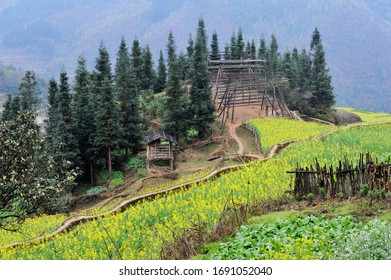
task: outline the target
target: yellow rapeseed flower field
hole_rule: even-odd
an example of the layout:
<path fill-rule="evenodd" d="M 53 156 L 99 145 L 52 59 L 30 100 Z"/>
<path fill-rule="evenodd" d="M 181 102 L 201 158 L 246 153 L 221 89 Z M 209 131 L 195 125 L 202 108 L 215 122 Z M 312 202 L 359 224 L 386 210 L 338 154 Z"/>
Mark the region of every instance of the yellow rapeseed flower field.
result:
<path fill-rule="evenodd" d="M 360 153 L 370 151 L 375 156 L 381 156 L 391 152 L 391 124 L 352 128 L 340 131 L 321 140 L 315 140 L 311 139 L 292 145 L 275 157 L 265 162 L 256 161 L 237 171 L 226 174 L 216 179 L 195 186 L 190 189 L 163 195 L 152 201 L 141 202 L 123 212 L 112 215 L 78 226 L 66 234 L 62 234 L 44 243 L 12 249 L 0 249 L 0 259 L 159 259 L 162 247 L 184 231 L 195 224 L 205 223 L 207 229 L 211 229 L 215 224 L 227 201 L 233 201 L 239 203 L 255 202 L 266 198 L 277 198 L 290 188 L 291 178 L 286 172 L 294 167 L 298 161 L 302 165 L 313 163 L 316 156 L 320 162 L 329 164 L 333 163 L 347 155 L 352 159 Z M 278 126 L 278 120 L 282 125 L 293 126 L 293 123 L 287 123 L 282 119 L 277 119 L 272 127 Z M 311 258 L 311 254 L 303 250 L 302 258 Z M 319 133 L 318 129 L 315 134 Z"/>

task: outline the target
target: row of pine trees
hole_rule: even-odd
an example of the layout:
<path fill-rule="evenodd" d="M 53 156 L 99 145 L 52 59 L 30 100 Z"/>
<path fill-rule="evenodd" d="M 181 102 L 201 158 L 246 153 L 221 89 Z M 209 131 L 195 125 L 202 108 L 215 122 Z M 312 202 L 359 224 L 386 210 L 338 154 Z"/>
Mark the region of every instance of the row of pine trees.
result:
<path fill-rule="evenodd" d="M 309 51 L 287 50 L 282 54 L 278 51 L 278 42 L 273 34 L 269 45 L 262 37 L 257 48 L 254 39 L 245 43 L 241 29 L 233 33 L 229 44 L 225 44 L 224 51 L 220 50 L 217 33 L 213 32 L 209 49 L 204 21 L 200 18 L 194 41 L 190 34 L 186 51 L 178 53 L 173 32 L 169 33 L 166 48 L 166 60 L 161 49 L 156 70 L 149 46 L 141 47 L 138 39 L 133 40 L 130 51 L 124 38 L 121 40 L 113 67 L 107 50 L 103 42 L 99 45 L 99 52 L 93 71 L 88 70 L 86 59 L 82 56 L 78 58 L 74 82 L 70 84 L 67 73 L 63 68 L 58 80 L 52 78 L 49 82 L 47 108 L 47 116 L 45 123 L 47 149 L 56 162 L 71 162 L 71 168 L 79 171 L 83 180 L 90 180 L 93 185 L 95 171 L 106 168 L 111 179 L 113 162 L 113 151 L 122 150 L 127 156 L 137 154 L 142 147 L 142 141 L 145 131 L 146 115 L 140 112 L 141 102 L 151 94 L 166 92 L 161 100 L 159 114 L 163 130 L 173 135 L 183 143 L 189 135 L 205 138 L 210 134 L 210 126 L 215 118 L 211 95 L 211 88 L 208 70 L 208 59 L 258 59 L 265 60 L 265 68 L 267 75 L 283 85 L 285 97 L 289 107 L 311 116 L 323 117 L 329 114 L 334 102 L 331 84 L 331 78 L 326 67 L 325 55 L 319 33 L 316 28 L 313 34 Z M 20 87 L 20 95 L 7 98 L 2 116 L 3 122 L 15 119 L 17 114 L 26 110 L 38 111 L 38 94 L 35 75 L 28 70 Z"/>

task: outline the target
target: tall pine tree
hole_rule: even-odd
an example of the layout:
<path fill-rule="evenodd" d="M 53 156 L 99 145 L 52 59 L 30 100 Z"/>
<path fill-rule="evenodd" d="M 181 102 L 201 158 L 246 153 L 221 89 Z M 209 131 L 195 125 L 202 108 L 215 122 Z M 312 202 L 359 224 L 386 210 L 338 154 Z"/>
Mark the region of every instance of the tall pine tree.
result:
<path fill-rule="evenodd" d="M 161 92 L 165 89 L 167 80 L 167 71 L 165 62 L 162 49 L 161 51 L 160 49 L 158 64 L 157 71 L 157 78 L 155 84 L 154 91 L 157 93 Z"/>
<path fill-rule="evenodd" d="M 170 30 L 168 37 L 167 48 L 166 46 L 167 52 L 167 61 L 168 69 L 169 69 L 171 65 L 176 59 L 176 46 L 174 36 L 172 31 Z"/>
<path fill-rule="evenodd" d="M 142 70 L 143 76 L 142 74 L 141 89 L 144 90 L 153 90 L 153 88 L 156 78 L 156 74 L 154 69 L 153 64 L 152 54 L 148 45 L 143 49 L 142 56 L 143 63 L 142 66 Z"/>
<path fill-rule="evenodd" d="M 58 109 L 59 95 L 58 85 L 55 79 L 51 78 L 49 81 L 48 92 L 47 120 L 45 121 L 46 125 L 46 129 L 48 146 L 53 150 L 54 150 L 53 143 L 54 145 L 54 140 L 58 122 L 59 120 L 59 113 Z"/>
<path fill-rule="evenodd" d="M 21 100 L 21 109 L 24 111 L 37 111 L 39 107 L 39 97 L 40 93 L 38 88 L 37 83 L 36 77 L 34 73 L 30 71 L 26 71 L 19 88 L 19 92 Z"/>
<path fill-rule="evenodd" d="M 75 72 L 74 94 L 73 115 L 73 128 L 74 134 L 77 140 L 80 153 L 81 163 L 81 167 L 85 175 L 89 174 L 91 185 L 93 185 L 93 167 L 94 149 L 92 141 L 92 137 L 95 132 L 94 113 L 94 109 L 91 91 L 92 87 L 92 81 L 90 80 L 91 76 L 87 68 L 86 60 L 83 56 L 79 56 L 77 63 L 77 68 Z"/>
<path fill-rule="evenodd" d="M 316 27 L 313 33 L 310 47 L 311 47 L 312 64 L 311 75 L 311 92 L 312 90 L 311 106 L 316 109 L 316 114 L 321 117 L 325 117 L 330 111 L 335 102 L 333 93 L 333 89 L 331 83 L 331 76 L 329 75 L 329 71 L 326 66 L 325 54 L 322 43 L 320 33 Z"/>
<path fill-rule="evenodd" d="M 117 103 L 116 105 L 112 83 L 111 62 L 106 48 L 102 43 L 99 49 L 99 55 L 96 62 L 96 71 L 93 72 L 92 79 L 96 81 L 93 89 L 99 92 L 95 99 L 94 106 L 95 133 L 93 137 L 94 149 L 100 155 L 105 155 L 107 158 L 107 164 L 110 180 L 112 177 L 112 150 L 117 147 L 122 136 L 122 130 L 120 124 Z M 134 55 L 132 63 L 137 64 L 135 58 L 141 62 L 141 50 L 139 55 L 139 47 L 138 40 L 134 40 L 132 51 L 134 50 Z"/>
<path fill-rule="evenodd" d="M 262 37 L 260 40 L 260 45 L 258 51 L 258 59 L 262 60 L 266 60 L 267 55 L 267 51 L 266 42 L 264 38 Z"/>
<path fill-rule="evenodd" d="M 100 152 L 106 154 L 107 158 L 107 164 L 110 180 L 112 177 L 112 151 L 118 147 L 119 142 L 122 137 L 122 130 L 120 125 L 117 105 L 114 98 L 113 87 L 111 81 L 107 76 L 102 83 L 99 95 L 97 99 L 97 104 L 95 114 L 95 119 L 96 131 L 94 137 L 94 144 L 96 149 Z"/>
<path fill-rule="evenodd" d="M 130 57 L 131 62 L 131 66 L 133 70 L 136 80 L 137 84 L 137 88 L 141 88 L 143 79 L 143 60 L 142 51 L 139 40 L 136 37 L 133 41 L 131 51 L 131 59 Z"/>
<path fill-rule="evenodd" d="M 136 153 L 140 147 L 142 138 L 142 135 L 140 127 L 141 120 L 138 109 L 139 105 L 139 91 L 137 87 L 136 77 L 132 67 L 128 51 L 125 40 L 122 38 L 117 57 L 115 68 L 115 85 L 117 96 L 119 103 L 119 111 L 120 125 L 123 133 L 120 143 L 121 146 L 126 149 L 127 155 L 130 148 L 132 153 Z"/>
<path fill-rule="evenodd" d="M 212 102 L 210 82 L 207 61 L 207 53 L 205 52 L 207 49 L 205 37 L 206 35 L 204 28 L 204 23 L 201 19 L 198 26 L 194 52 L 193 57 L 192 77 L 190 91 L 190 107 L 189 109 L 193 127 L 200 132 L 200 137 L 206 137 L 210 126 L 214 120 L 214 107 Z"/>
<path fill-rule="evenodd" d="M 188 110 L 188 99 L 184 92 L 181 82 L 181 73 L 179 67 L 179 60 L 173 61 L 169 70 L 169 75 L 167 85 L 166 96 L 163 107 L 164 108 L 163 123 L 163 127 L 164 131 L 175 136 L 178 140 L 179 139 L 184 136 L 188 128 L 187 125 L 188 123 L 186 115 Z"/>
<path fill-rule="evenodd" d="M 72 108 L 71 106 L 72 102 L 72 98 L 70 92 L 70 86 L 69 86 L 67 74 L 63 69 L 60 74 L 60 80 L 58 94 L 57 107 L 58 113 L 58 117 L 56 129 L 53 135 L 53 153 L 57 163 L 63 160 L 69 161 L 72 163 L 72 167 L 78 167 L 80 163 L 79 160 L 79 152 L 77 140 L 74 135 L 73 126 Z"/>
<path fill-rule="evenodd" d="M 219 47 L 218 38 L 216 31 L 214 31 L 212 35 L 211 48 L 211 52 L 210 59 L 213 60 L 220 60 L 221 58 Z"/>

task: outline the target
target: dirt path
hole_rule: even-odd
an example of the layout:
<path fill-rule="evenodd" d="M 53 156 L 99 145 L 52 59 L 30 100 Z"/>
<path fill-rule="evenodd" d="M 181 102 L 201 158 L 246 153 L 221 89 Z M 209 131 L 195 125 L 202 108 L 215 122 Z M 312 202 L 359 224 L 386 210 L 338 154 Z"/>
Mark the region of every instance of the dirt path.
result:
<path fill-rule="evenodd" d="M 239 137 L 236 132 L 236 129 L 242 124 L 238 122 L 231 122 L 233 123 L 228 123 L 227 126 L 229 127 L 229 131 L 232 138 L 237 142 L 238 146 L 237 154 L 239 155 L 243 155 L 244 151 L 244 146 L 242 141 Z"/>

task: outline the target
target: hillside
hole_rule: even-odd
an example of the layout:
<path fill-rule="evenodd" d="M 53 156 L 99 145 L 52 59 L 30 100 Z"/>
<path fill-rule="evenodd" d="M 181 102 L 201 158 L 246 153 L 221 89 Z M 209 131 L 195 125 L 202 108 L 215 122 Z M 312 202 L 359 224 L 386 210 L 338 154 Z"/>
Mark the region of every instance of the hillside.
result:
<path fill-rule="evenodd" d="M 169 30 L 173 30 L 179 50 L 185 48 L 189 33 L 194 32 L 197 20 L 200 16 L 204 18 L 209 36 L 215 29 L 220 37 L 220 48 L 227 42 L 233 31 L 241 26 L 246 39 L 254 38 L 257 43 L 261 35 L 268 39 L 273 32 L 277 37 L 280 52 L 295 46 L 300 49 L 304 47 L 308 49 L 311 33 L 317 25 L 321 32 L 331 73 L 338 106 L 346 106 L 369 110 L 389 112 L 391 105 L 391 91 L 390 69 L 391 57 L 386 46 L 391 45 L 391 4 L 387 1 L 352 0 L 344 1 L 333 0 L 309 1 L 300 0 L 296 1 L 269 0 L 263 1 L 247 0 L 243 1 L 181 0 L 170 1 L 154 0 L 138 0 L 134 1 L 116 0 L 78 1 L 44 0 L 40 1 L 18 0 L 7 0 L 0 5 L 0 61 L 27 69 L 32 69 L 48 77 L 57 75 L 63 66 L 70 72 L 74 71 L 77 56 L 83 53 L 87 58 L 91 67 L 94 63 L 99 43 L 103 39 L 114 58 L 122 34 L 130 41 L 137 35 L 143 45 L 149 44 L 156 60 L 159 49 L 165 49 Z"/>
<path fill-rule="evenodd" d="M 163 257 L 177 258 L 175 244 L 181 244 L 182 236 L 195 233 L 194 237 L 204 237 L 209 233 L 222 235 L 230 230 L 232 234 L 242 220 L 235 220 L 235 210 L 248 209 L 240 205 L 253 205 L 255 210 L 269 212 L 283 209 L 288 198 L 287 191 L 291 188 L 292 178 L 286 171 L 295 168 L 299 159 L 301 165 L 310 165 L 316 157 L 321 164 L 334 165 L 345 156 L 356 160 L 362 151 L 371 151 L 374 157 L 388 156 L 391 143 L 387 140 L 391 130 L 390 124 L 378 124 L 335 127 L 295 121 L 278 118 L 257 120 L 256 126 L 262 131 L 261 138 L 274 137 L 275 127 L 281 127 L 280 139 L 269 139 L 273 144 L 282 140 L 299 139 L 297 143 L 291 143 L 282 151 L 263 160 L 256 160 L 246 164 L 242 163 L 235 166 L 220 168 L 219 173 L 213 172 L 196 183 L 189 183 L 183 188 L 173 181 L 171 186 L 161 186 L 160 191 L 151 190 L 149 199 L 139 193 L 129 198 L 112 197 L 116 200 L 108 200 L 89 209 L 74 213 L 48 216 L 44 215 L 26 220 L 21 235 L 0 230 L 0 258 L 5 259 L 133 259 L 159 259 Z M 307 215 L 313 214 L 318 215 L 326 213 L 332 217 L 339 217 L 360 210 L 363 218 L 368 219 L 366 213 L 377 214 L 389 217 L 389 200 L 385 200 L 381 205 L 377 202 L 369 205 L 369 199 L 365 198 L 352 209 L 342 206 L 336 210 L 333 203 L 337 199 L 344 200 L 349 206 L 354 198 L 346 199 L 349 189 L 339 192 L 337 197 L 328 197 L 328 202 L 317 202 L 322 206 L 317 210 L 302 201 L 297 210 L 306 210 Z M 323 243 L 318 247 L 306 246 L 305 254 L 296 254 L 307 242 L 298 235 L 289 235 L 298 246 L 293 252 L 285 251 L 286 256 L 295 259 L 336 259 L 328 244 Z M 28 245 L 22 243 L 8 248 L 7 244 L 40 236 L 44 241 Z M 60 234 L 56 230 L 53 237 L 44 238 L 61 225 L 71 224 L 75 227 Z M 332 226 L 344 230 L 347 225 L 355 226 L 355 220 L 345 224 L 345 218 L 339 218 Z M 314 234 L 310 239 L 325 241 L 334 239 L 329 235 L 325 240 Z M 295 215 L 300 216 L 305 213 L 293 213 L 294 209 L 284 208 L 289 211 L 290 217 Z M 285 255 L 277 254 L 268 258 L 275 259 L 285 259 Z M 325 225 L 321 215 L 319 227 L 307 227 L 316 230 Z M 120 209 L 124 210 L 108 214 L 109 209 Z M 320 135 L 326 137 L 321 140 L 309 136 Z M 320 249 L 327 247 L 323 254 L 318 254 Z M 331 134 L 324 136 L 324 132 L 331 129 Z M 108 235 L 112 243 L 106 242 Z M 135 189 L 134 185 L 129 184 L 129 188 Z M 277 122 L 269 126 L 267 122 Z M 283 238 L 276 243 L 284 243 Z M 302 131 L 308 124 L 307 131 Z M 389 199 L 389 191 L 385 195 Z M 376 205 L 384 208 L 378 209 Z M 205 239 L 199 238 L 197 242 Z M 330 202 L 330 206 L 325 205 Z"/>

